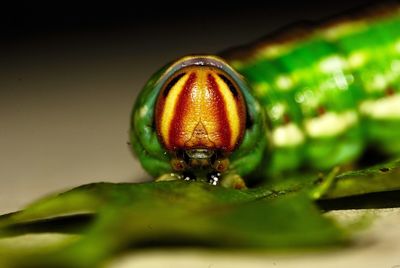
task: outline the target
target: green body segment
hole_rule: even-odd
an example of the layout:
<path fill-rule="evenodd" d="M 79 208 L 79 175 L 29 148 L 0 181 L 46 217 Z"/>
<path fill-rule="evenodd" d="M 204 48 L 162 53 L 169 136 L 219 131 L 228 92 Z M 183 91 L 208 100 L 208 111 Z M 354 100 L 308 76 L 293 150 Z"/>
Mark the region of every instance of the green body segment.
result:
<path fill-rule="evenodd" d="M 397 154 L 400 150 L 400 143 L 397 138 L 400 131 L 399 95 L 400 57 L 400 18 L 397 12 L 388 17 L 380 18 L 370 21 L 366 19 L 361 21 L 344 23 L 341 26 L 343 30 L 339 29 L 335 32 L 325 35 L 329 41 L 335 43 L 348 62 L 352 72 L 363 89 L 363 97 L 358 104 L 360 118 L 362 119 L 369 142 L 375 144 L 383 151 L 393 154 Z"/>
<path fill-rule="evenodd" d="M 345 65 L 345 60 L 340 56 L 332 45 L 318 38 L 311 40 L 292 40 L 287 43 L 273 42 L 263 47 L 263 57 L 248 65 L 238 66 L 239 70 L 252 82 L 255 94 L 263 104 L 271 122 L 272 144 L 272 151 L 266 153 L 266 160 L 271 167 L 266 171 L 273 174 L 288 170 L 294 170 L 306 166 L 318 169 L 326 169 L 354 158 L 359 155 L 363 147 L 363 137 L 354 104 L 355 104 L 360 91 L 354 84 Z M 277 50 L 281 53 L 268 52 Z"/>
<path fill-rule="evenodd" d="M 400 13 L 397 8 L 384 14 L 364 16 L 356 18 L 339 18 L 335 21 L 316 25 L 297 26 L 269 36 L 257 44 L 252 44 L 229 52 L 226 58 L 236 69 L 246 77 L 252 86 L 254 94 L 262 104 L 270 121 L 272 150 L 266 152 L 264 162 L 269 166 L 262 169 L 268 174 L 277 174 L 306 167 L 320 170 L 324 170 L 356 160 L 365 150 L 367 146 L 374 146 L 384 154 L 395 155 L 400 153 L 400 142 L 397 138 L 400 133 L 400 97 L 399 92 L 400 60 Z"/>
<path fill-rule="evenodd" d="M 265 155 L 269 155 L 269 157 L 263 157 L 269 161 L 262 166 L 268 165 L 272 173 L 276 170 L 293 170 L 299 167 L 302 156 L 303 137 L 299 130 L 299 125 L 301 121 L 300 114 L 297 108 L 294 104 L 294 97 L 281 91 L 274 90 L 274 86 L 270 81 L 276 81 L 280 75 L 284 75 L 282 66 L 277 62 L 269 59 L 267 60 L 262 60 L 248 66 L 246 70 L 242 72 L 247 79 L 252 82 L 254 94 L 266 111 L 268 115 L 266 125 L 271 129 L 270 136 L 265 138 L 273 140 L 276 135 L 276 129 L 285 124 L 287 117 L 291 117 L 293 120 L 287 127 L 291 133 L 288 133 L 287 137 L 291 136 L 290 139 L 284 138 L 279 142 L 283 143 L 288 142 L 289 146 L 271 147 L 265 151 Z M 268 144 L 272 144 L 269 140 Z"/>

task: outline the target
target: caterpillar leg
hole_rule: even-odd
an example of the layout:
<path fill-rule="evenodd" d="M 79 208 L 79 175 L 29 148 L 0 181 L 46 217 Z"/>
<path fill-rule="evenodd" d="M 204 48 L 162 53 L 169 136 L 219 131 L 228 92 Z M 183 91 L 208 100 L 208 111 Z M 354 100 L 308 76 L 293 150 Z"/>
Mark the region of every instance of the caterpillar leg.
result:
<path fill-rule="evenodd" d="M 182 175 L 175 173 L 166 173 L 168 174 L 164 174 L 155 179 L 156 182 L 171 181 L 178 180 L 182 179 Z"/>
<path fill-rule="evenodd" d="M 189 174 L 168 173 L 160 176 L 154 181 L 158 182 L 173 181 L 177 180 L 196 181 L 205 181 L 212 185 L 220 185 L 227 188 L 242 189 L 246 189 L 247 187 L 244 180 L 241 176 L 237 174 L 232 172 L 233 173 L 226 173 L 221 177 L 220 173 L 215 173 L 209 174 L 204 178 L 197 178 Z"/>
<path fill-rule="evenodd" d="M 235 173 L 230 172 L 225 174 L 224 174 L 221 179 L 221 186 L 228 188 L 241 189 L 245 189 L 247 188 L 245 182 L 241 176 Z"/>

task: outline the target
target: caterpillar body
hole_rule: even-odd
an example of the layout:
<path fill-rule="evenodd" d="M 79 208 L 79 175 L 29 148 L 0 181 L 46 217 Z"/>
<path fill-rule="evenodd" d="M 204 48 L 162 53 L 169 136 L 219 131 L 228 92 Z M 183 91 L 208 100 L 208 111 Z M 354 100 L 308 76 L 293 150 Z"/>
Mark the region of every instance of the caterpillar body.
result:
<path fill-rule="evenodd" d="M 132 113 L 130 137 L 133 150 L 146 170 L 160 180 L 204 180 L 214 184 L 238 188 L 246 187 L 243 178 L 252 174 L 262 177 L 276 176 L 304 168 L 324 170 L 356 160 L 363 154 L 368 146 L 374 146 L 383 154 L 393 156 L 400 153 L 400 85 L 400 7 L 397 3 L 365 9 L 319 22 L 303 23 L 285 27 L 252 43 L 226 50 L 217 55 L 189 55 L 167 64 L 151 77 L 138 97 Z"/>

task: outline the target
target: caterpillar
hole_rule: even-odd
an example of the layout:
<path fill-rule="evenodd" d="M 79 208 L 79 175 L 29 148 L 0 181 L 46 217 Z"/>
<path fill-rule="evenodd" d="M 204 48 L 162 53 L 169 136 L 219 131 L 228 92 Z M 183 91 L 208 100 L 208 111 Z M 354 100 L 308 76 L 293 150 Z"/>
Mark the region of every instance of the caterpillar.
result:
<path fill-rule="evenodd" d="M 131 147 L 144 169 L 159 181 L 180 179 L 205 181 L 211 184 L 237 188 L 246 187 L 246 180 L 249 176 L 268 177 L 304 169 L 325 170 L 354 161 L 362 156 L 368 147 L 373 147 L 383 154 L 393 156 L 400 153 L 400 43 L 400 6 L 396 3 L 376 6 L 336 16 L 317 22 L 306 22 L 289 25 L 248 44 L 228 49 L 215 55 L 196 54 L 184 56 L 165 65 L 150 78 L 139 95 L 132 111 L 130 133 Z"/>

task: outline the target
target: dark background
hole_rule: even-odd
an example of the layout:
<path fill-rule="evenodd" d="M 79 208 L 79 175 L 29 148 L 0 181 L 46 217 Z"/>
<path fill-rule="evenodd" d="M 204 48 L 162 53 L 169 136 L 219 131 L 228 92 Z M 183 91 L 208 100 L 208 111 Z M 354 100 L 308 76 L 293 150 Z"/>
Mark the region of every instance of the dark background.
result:
<path fill-rule="evenodd" d="M 219 1 L 189 2 L 171 2 L 171 5 L 157 3 L 153 1 L 132 1 L 128 4 L 121 2 L 110 1 L 106 3 L 63 1 L 46 2 L 34 1 L 14 1 L 14 3 L 2 4 L 0 14 L 0 24 L 1 36 L 2 40 L 17 41 L 26 38 L 34 38 L 39 36 L 80 31 L 114 31 L 122 29 L 130 29 L 159 27 L 170 30 L 177 30 L 200 26 L 205 22 L 208 26 L 212 22 L 216 24 L 229 23 L 236 20 L 240 22 L 233 26 L 243 25 L 241 28 L 231 28 L 232 31 L 246 31 L 247 23 L 262 27 L 278 26 L 286 21 L 290 22 L 299 19 L 318 19 L 348 10 L 380 1 L 353 0 L 345 1 L 292 1 L 282 0 L 280 1 L 237 1 L 223 2 Z"/>

